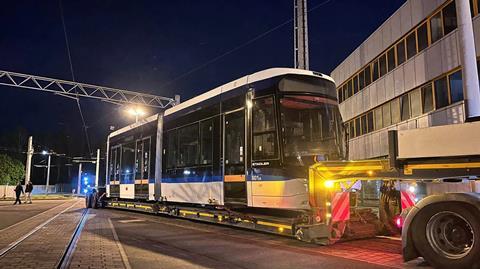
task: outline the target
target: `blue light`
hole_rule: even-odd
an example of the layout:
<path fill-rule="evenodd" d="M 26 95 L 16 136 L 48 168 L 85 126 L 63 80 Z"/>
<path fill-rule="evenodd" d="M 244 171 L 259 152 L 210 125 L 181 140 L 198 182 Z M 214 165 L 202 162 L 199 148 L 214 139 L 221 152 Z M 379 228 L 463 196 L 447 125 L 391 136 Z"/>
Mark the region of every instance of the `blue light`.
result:
<path fill-rule="evenodd" d="M 190 175 L 191 174 L 190 170 L 184 170 L 183 174 L 186 175 Z"/>
<path fill-rule="evenodd" d="M 82 191 L 86 194 L 88 191 L 89 190 L 85 189 Z"/>
<path fill-rule="evenodd" d="M 88 181 L 88 177 L 84 177 L 84 181 Z"/>

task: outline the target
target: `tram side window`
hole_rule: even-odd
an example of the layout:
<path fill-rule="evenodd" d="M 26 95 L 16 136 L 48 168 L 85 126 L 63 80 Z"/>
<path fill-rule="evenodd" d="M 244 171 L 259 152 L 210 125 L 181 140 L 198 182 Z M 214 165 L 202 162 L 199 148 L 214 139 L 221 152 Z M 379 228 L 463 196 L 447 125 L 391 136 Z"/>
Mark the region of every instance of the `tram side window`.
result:
<path fill-rule="evenodd" d="M 256 160 L 269 159 L 276 158 L 277 154 L 276 149 L 276 133 L 274 112 L 273 101 L 273 97 L 268 97 L 255 100 L 254 101 L 252 113 L 253 123 L 253 159 Z"/>
<path fill-rule="evenodd" d="M 213 159 L 213 122 L 210 118 L 210 120 L 207 120 L 200 123 L 201 144 L 200 157 L 200 164 L 204 165 L 211 164 Z"/>
<path fill-rule="evenodd" d="M 229 150 L 225 152 L 225 164 L 229 165 L 242 164 L 244 161 L 243 157 L 244 155 L 244 146 L 245 124 L 243 113 L 240 117 L 239 115 L 231 118 L 227 121 L 225 121 L 225 148 L 228 148 Z"/>
<path fill-rule="evenodd" d="M 142 177 L 142 141 L 140 140 L 139 139 L 136 143 L 136 149 L 135 168 L 135 179 L 141 179 Z"/>
<path fill-rule="evenodd" d="M 177 148 L 177 144 L 176 135 L 177 130 L 174 130 L 167 132 L 166 139 L 167 139 L 166 158 L 166 168 L 174 168 L 176 163 Z"/>
<path fill-rule="evenodd" d="M 116 149 L 111 149 L 111 153 L 109 157 L 109 179 L 110 181 L 114 181 L 115 179 L 115 165 L 116 153 Z"/>
<path fill-rule="evenodd" d="M 119 147 L 115 149 L 116 154 L 115 161 L 115 168 L 114 175 L 115 180 L 120 180 L 121 158 L 121 147 Z"/>
<path fill-rule="evenodd" d="M 120 181 L 124 183 L 129 183 L 133 181 L 134 172 L 135 154 L 135 142 L 128 142 L 130 143 L 123 144 L 122 147 L 122 155 Z"/>
<path fill-rule="evenodd" d="M 142 178 L 145 179 L 149 179 L 150 175 L 150 157 L 151 151 L 150 147 L 151 143 L 150 137 L 148 138 L 143 140 L 143 169 Z"/>
<path fill-rule="evenodd" d="M 185 167 L 194 166 L 198 164 L 198 155 L 199 149 L 198 134 L 199 136 L 198 124 L 191 124 L 193 125 L 186 126 L 178 130 L 178 145 L 179 147 L 177 159 L 177 167 Z"/>

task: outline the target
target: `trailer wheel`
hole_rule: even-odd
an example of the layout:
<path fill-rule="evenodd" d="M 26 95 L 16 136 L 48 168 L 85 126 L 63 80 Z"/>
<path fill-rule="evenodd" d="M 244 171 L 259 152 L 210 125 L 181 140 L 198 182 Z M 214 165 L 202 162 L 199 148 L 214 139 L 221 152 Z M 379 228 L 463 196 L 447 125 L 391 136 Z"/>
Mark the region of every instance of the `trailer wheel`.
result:
<path fill-rule="evenodd" d="M 85 196 L 86 208 L 91 208 L 92 206 L 92 201 L 91 196 L 92 195 L 88 194 Z"/>
<path fill-rule="evenodd" d="M 98 195 L 96 192 L 91 195 L 92 199 L 91 198 L 92 202 L 91 201 L 92 208 L 97 209 L 98 207 Z"/>
<path fill-rule="evenodd" d="M 477 256 L 480 251 L 480 214 L 474 210 L 469 210 L 470 208 L 460 203 L 449 204 L 443 203 L 433 204 L 422 209 L 414 219 L 411 228 L 413 242 L 416 248 L 425 259 L 428 262 L 436 268 L 480 268 L 480 261 Z"/>

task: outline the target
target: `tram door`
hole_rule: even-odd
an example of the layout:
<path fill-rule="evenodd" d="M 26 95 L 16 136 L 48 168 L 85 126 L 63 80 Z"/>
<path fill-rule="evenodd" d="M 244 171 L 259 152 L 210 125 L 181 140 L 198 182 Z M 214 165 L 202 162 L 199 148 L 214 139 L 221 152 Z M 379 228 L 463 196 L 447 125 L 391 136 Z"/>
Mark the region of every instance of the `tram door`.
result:
<path fill-rule="evenodd" d="M 224 198 L 225 204 L 247 205 L 247 199 L 245 169 L 245 117 L 244 110 L 242 109 L 237 111 L 225 113 L 223 125 L 224 130 L 223 135 L 224 145 L 223 150 L 224 180 Z"/>

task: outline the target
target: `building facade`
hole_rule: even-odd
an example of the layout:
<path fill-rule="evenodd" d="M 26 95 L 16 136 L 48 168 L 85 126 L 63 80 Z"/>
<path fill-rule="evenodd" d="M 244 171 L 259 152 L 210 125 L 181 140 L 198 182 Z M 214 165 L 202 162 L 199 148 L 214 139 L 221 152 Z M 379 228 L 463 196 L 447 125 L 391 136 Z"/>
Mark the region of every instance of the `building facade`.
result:
<path fill-rule="evenodd" d="M 340 110 L 347 133 L 349 160 L 377 158 L 388 155 L 388 131 L 414 129 L 465 122 L 466 116 L 462 75 L 462 47 L 457 18 L 458 6 L 464 1 L 469 1 L 472 20 L 477 60 L 480 53 L 480 0 L 407 0 L 405 4 L 398 10 L 337 67 L 333 70 L 331 75 L 336 82 Z"/>

